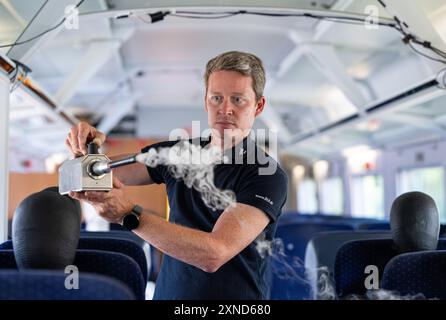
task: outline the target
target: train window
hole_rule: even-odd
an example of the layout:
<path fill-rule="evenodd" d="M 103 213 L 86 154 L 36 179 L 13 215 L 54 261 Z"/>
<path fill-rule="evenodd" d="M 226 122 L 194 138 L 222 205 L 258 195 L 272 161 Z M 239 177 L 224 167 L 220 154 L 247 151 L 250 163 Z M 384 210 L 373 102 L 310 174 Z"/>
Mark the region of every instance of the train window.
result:
<path fill-rule="evenodd" d="M 338 215 L 342 215 L 344 210 L 343 201 L 344 201 L 343 186 L 342 179 L 339 177 L 334 177 L 323 180 L 321 183 L 320 193 L 321 207 L 321 212 L 329 214 Z"/>
<path fill-rule="evenodd" d="M 382 219 L 385 219 L 384 210 L 384 186 L 383 177 L 378 175 L 366 175 L 362 176 L 357 176 L 352 179 L 351 193 L 352 205 L 352 216 L 357 217 L 362 217 Z"/>
<path fill-rule="evenodd" d="M 445 192 L 444 179 L 444 168 L 440 167 L 429 167 L 427 168 L 419 168 L 400 171 L 397 178 L 397 188 L 398 194 L 400 194 L 411 191 L 418 191 L 423 192 L 431 196 L 435 201 L 440 214 L 440 219 L 442 222 L 446 222 L 445 209 L 445 201 L 444 196 Z"/>
<path fill-rule="evenodd" d="M 317 199 L 317 190 L 316 181 L 309 179 L 303 179 L 298 186 L 298 200 L 297 207 L 299 212 L 308 214 L 312 214 L 317 213 L 318 208 Z"/>

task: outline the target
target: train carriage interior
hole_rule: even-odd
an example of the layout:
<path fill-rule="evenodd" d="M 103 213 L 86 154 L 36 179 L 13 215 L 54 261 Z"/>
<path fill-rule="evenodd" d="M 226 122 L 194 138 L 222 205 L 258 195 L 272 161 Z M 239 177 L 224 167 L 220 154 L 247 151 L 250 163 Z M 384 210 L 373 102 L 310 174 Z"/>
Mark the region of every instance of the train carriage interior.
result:
<path fill-rule="evenodd" d="M 62 196 L 62 181 L 73 185 L 77 173 L 82 175 L 82 189 L 66 190 L 109 190 L 116 187 L 97 189 L 115 168 L 96 174 L 94 165 L 83 166 L 91 158 L 73 158 L 67 146 L 67 134 L 80 123 L 86 123 L 106 135 L 106 141 L 89 155 L 98 159 L 142 152 L 143 148 L 180 134 L 189 138 L 200 137 L 208 130 L 206 62 L 225 51 L 251 52 L 262 61 L 267 78 L 263 94 L 267 102 L 251 128 L 258 145 L 278 163 L 287 177 L 287 185 L 275 191 L 287 199 L 276 216 L 265 215 L 274 226 L 273 239 L 252 238 L 246 250 L 258 250 L 259 263 L 266 268 L 262 300 L 446 299 L 446 2 L 442 0 L 223 0 L 152 0 L 0 0 L 0 300 L 151 300 L 157 297 L 157 286 L 166 286 L 166 276 L 177 255 L 163 239 L 127 230 L 126 224 L 105 220 L 91 203 Z M 194 227 L 177 217 L 179 193 L 171 193 L 167 184 L 122 186 L 127 198 L 171 225 Z M 191 290 L 199 277 L 218 275 L 225 265 L 218 272 L 190 274 Z M 272 204 L 277 200 L 255 195 Z M 199 232 L 214 232 L 212 227 Z"/>

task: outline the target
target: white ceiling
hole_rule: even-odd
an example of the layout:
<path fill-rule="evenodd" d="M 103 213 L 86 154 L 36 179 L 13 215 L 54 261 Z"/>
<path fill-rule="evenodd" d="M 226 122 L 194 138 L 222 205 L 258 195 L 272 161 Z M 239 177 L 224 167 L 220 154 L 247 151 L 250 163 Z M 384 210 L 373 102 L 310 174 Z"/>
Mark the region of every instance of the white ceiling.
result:
<path fill-rule="evenodd" d="M 267 87 L 265 93 L 270 114 L 259 121 L 258 127 L 278 127 L 282 147 L 290 152 L 309 157 L 326 157 L 349 145 L 366 142 L 380 147 L 401 138 L 401 134 L 425 132 L 429 126 L 415 126 L 408 116 L 417 117 L 438 125 L 431 133 L 441 136 L 446 110 L 442 110 L 444 98 L 440 95 L 431 96 L 440 101 L 423 103 L 377 117 L 365 116 L 361 110 L 391 97 L 434 77 L 441 66 L 417 55 L 402 43 L 400 34 L 395 30 L 381 26 L 376 30 L 370 30 L 362 26 L 298 17 L 273 17 L 242 15 L 221 19 L 188 19 L 170 16 L 154 24 L 147 23 L 148 14 L 163 9 L 206 11 L 223 11 L 245 9 L 261 12 L 314 12 L 330 14 L 337 12 L 364 14 L 367 6 L 376 5 L 382 18 L 391 17 L 375 0 L 289 1 L 219 1 L 218 5 L 208 1 L 178 1 L 145 1 L 85 0 L 80 9 L 79 30 L 70 30 L 62 28 L 49 39 L 40 44 L 27 63 L 31 67 L 33 80 L 40 85 L 61 109 L 82 117 L 86 116 L 116 134 L 125 134 L 125 130 L 138 137 L 167 136 L 174 126 L 190 127 L 190 120 L 205 120 L 203 105 L 204 86 L 202 77 L 206 61 L 223 51 L 236 50 L 252 52 L 263 60 L 267 71 Z M 68 123 L 57 123 L 53 127 L 37 110 L 27 117 L 25 111 L 33 102 L 13 102 L 11 108 L 11 120 L 18 136 L 25 134 L 34 126 L 43 130 L 52 142 L 51 152 L 64 149 L 62 138 Z M 0 0 L 0 43 L 4 44 L 14 40 L 23 29 L 8 7 L 13 7 L 28 23 L 41 3 L 26 1 Z M 415 1 L 421 8 L 412 14 L 431 23 L 432 30 L 441 31 L 434 23 L 446 6 L 443 0 Z M 359 119 L 332 131 L 323 129 L 329 125 L 357 114 Z M 421 35 L 439 45 L 446 46 L 435 32 Z M 42 139 L 34 144 L 39 149 L 49 141 Z M 392 114 L 402 113 L 397 122 L 392 120 Z M 115 19 L 119 15 L 133 13 L 129 18 Z M 57 24 L 58 20 L 49 22 L 46 29 Z M 401 0 L 387 0 L 395 4 Z"/>

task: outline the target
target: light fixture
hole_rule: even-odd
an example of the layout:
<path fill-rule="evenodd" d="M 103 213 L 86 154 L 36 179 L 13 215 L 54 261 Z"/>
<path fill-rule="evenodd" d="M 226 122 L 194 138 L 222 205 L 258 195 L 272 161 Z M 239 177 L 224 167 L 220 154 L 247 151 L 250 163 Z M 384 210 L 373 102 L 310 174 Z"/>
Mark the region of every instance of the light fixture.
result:
<path fill-rule="evenodd" d="M 370 148 L 369 146 L 365 145 L 359 145 L 342 150 L 342 155 L 347 159 L 347 163 L 349 168 L 352 173 L 362 173 L 376 168 L 376 162 L 379 155 L 379 152 Z"/>
<path fill-rule="evenodd" d="M 329 168 L 329 162 L 325 160 L 319 160 L 313 163 L 313 173 L 316 180 L 321 180 L 327 177 Z"/>
<path fill-rule="evenodd" d="M 347 116 L 348 116 L 357 112 L 357 108 L 355 106 L 345 95 L 341 90 L 336 87 L 329 86 L 322 89 L 321 96 L 322 97 L 321 102 L 328 117 L 330 121 L 335 121 Z"/>
<path fill-rule="evenodd" d="M 305 174 L 305 167 L 302 165 L 296 165 L 292 170 L 292 174 L 294 179 L 299 181 L 300 180 L 304 178 Z"/>

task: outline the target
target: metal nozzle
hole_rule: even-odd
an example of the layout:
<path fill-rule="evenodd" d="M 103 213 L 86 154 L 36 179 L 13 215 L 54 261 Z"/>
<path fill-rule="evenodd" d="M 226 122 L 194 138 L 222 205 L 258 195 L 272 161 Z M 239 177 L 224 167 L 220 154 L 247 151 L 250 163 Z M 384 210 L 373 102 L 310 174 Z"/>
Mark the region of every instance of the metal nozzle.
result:
<path fill-rule="evenodd" d="M 90 163 L 88 171 L 90 175 L 98 177 L 104 174 L 108 173 L 114 168 L 126 165 L 131 164 L 136 162 L 135 156 L 132 156 L 118 160 L 110 161 L 109 162 L 105 161 L 95 161 L 91 163 Z"/>
<path fill-rule="evenodd" d="M 89 173 L 92 175 L 96 176 L 100 176 L 104 174 L 109 173 L 111 170 L 110 166 L 110 162 L 102 161 L 95 161 L 90 164 Z"/>

